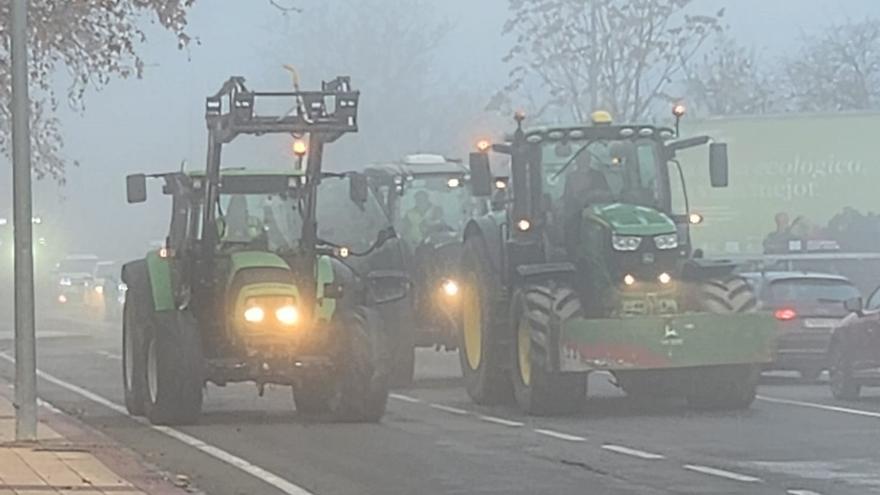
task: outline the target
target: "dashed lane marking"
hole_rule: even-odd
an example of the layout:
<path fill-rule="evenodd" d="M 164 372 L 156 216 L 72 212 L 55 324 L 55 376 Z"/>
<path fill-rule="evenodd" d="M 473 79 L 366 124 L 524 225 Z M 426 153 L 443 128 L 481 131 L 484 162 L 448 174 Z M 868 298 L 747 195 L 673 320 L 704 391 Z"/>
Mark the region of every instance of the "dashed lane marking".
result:
<path fill-rule="evenodd" d="M 583 442 L 587 440 L 586 438 L 580 436 L 572 435 L 560 432 L 554 430 L 542 429 L 534 429 L 533 431 L 539 434 L 555 438 L 575 442 Z"/>
<path fill-rule="evenodd" d="M 97 354 L 108 359 L 115 360 L 122 360 L 122 356 L 107 351 L 99 350 L 100 351 L 95 351 L 96 353 Z"/>
<path fill-rule="evenodd" d="M 822 495 L 819 493 L 814 491 L 808 490 L 795 489 L 791 489 L 786 492 L 789 495 Z"/>
<path fill-rule="evenodd" d="M 666 458 L 663 455 L 644 451 L 614 444 L 604 444 L 601 448 L 605 450 L 646 460 L 658 460 Z"/>
<path fill-rule="evenodd" d="M 461 409 L 436 403 L 432 403 L 428 405 L 434 409 L 454 414 L 461 415 L 465 415 L 469 414 L 468 411 Z"/>
<path fill-rule="evenodd" d="M 524 426 L 524 423 L 505 419 L 493 416 L 481 415 L 478 418 L 484 421 L 509 427 L 520 427 Z"/>
<path fill-rule="evenodd" d="M 194 437 L 170 427 L 152 425 L 144 419 L 129 416 L 135 421 L 155 431 L 162 433 L 240 470 L 278 489 L 287 495 L 314 495 L 313 493 L 281 477 L 228 452 Z M 39 378 L 72 392 L 115 412 L 127 416 L 127 411 L 124 407 L 88 390 L 62 380 L 42 371 L 38 370 L 37 374 Z M 0 351 L 0 358 L 14 364 L 14 358 L 5 352 Z"/>
<path fill-rule="evenodd" d="M 699 465 L 688 464 L 683 466 L 684 469 L 695 472 L 708 475 L 741 482 L 758 483 L 763 482 L 760 478 L 711 467 Z"/>
<path fill-rule="evenodd" d="M 401 394 L 392 393 L 388 395 L 390 398 L 410 403 L 421 403 L 424 402 L 420 399 L 413 397 Z"/>
<path fill-rule="evenodd" d="M 880 412 L 876 412 L 822 404 L 785 399 L 763 396 L 758 396 L 757 398 L 764 401 L 774 403 L 810 408 L 829 411 L 876 418 L 880 418 Z"/>

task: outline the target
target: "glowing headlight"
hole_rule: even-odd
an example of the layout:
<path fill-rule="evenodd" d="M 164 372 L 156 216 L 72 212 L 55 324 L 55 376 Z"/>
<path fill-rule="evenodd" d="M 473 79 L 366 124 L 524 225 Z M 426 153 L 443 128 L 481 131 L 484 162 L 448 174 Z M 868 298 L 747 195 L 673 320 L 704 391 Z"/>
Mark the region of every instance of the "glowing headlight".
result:
<path fill-rule="evenodd" d="M 263 321 L 265 317 L 265 312 L 261 307 L 257 306 L 253 306 L 246 309 L 243 315 L 246 322 L 253 323 L 259 323 Z"/>
<path fill-rule="evenodd" d="M 63 304 L 67 302 L 67 297 L 64 295 L 62 294 L 58 296 L 58 302 Z"/>
<path fill-rule="evenodd" d="M 620 251 L 636 251 L 639 247 L 642 241 L 641 237 L 635 236 L 626 236 L 612 235 L 612 245 L 615 250 Z"/>
<path fill-rule="evenodd" d="M 678 247 L 678 234 L 671 234 L 659 235 L 654 237 L 654 243 L 657 249 L 664 250 L 674 249 Z"/>
<path fill-rule="evenodd" d="M 460 186 L 460 179 L 456 178 L 449 178 L 447 182 L 447 186 L 450 188 L 456 188 Z"/>
<path fill-rule="evenodd" d="M 103 294 L 104 292 L 104 287 L 101 285 L 97 285 L 99 286 L 95 286 L 94 289 L 97 294 Z"/>
<path fill-rule="evenodd" d="M 459 287 L 457 283 L 452 280 L 448 279 L 442 282 L 442 288 L 444 292 L 447 296 L 453 297 L 459 293 Z"/>
<path fill-rule="evenodd" d="M 624 284 L 628 286 L 634 285 L 636 281 L 636 280 L 634 276 L 630 274 L 626 274 L 623 279 Z"/>
<path fill-rule="evenodd" d="M 663 272 L 658 276 L 658 280 L 661 284 L 665 285 L 671 283 L 672 279 L 671 275 L 665 272 Z"/>
<path fill-rule="evenodd" d="M 521 232 L 526 232 L 531 228 L 531 224 L 529 220 L 527 219 L 520 219 L 516 224 L 517 229 Z"/>
<path fill-rule="evenodd" d="M 297 308 L 291 305 L 286 305 L 281 307 L 276 310 L 275 315 L 276 319 L 281 323 L 285 325 L 293 325 L 297 323 L 299 318 L 299 314 Z"/>

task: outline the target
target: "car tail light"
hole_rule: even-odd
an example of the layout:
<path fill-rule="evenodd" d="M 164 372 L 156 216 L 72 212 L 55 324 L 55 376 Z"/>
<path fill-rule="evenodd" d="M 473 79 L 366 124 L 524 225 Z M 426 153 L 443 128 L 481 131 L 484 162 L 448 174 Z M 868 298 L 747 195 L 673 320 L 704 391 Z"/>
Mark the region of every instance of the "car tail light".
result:
<path fill-rule="evenodd" d="M 778 309 L 774 312 L 774 316 L 777 320 L 784 321 L 789 321 L 794 319 L 798 316 L 795 310 L 790 308 L 782 308 Z"/>

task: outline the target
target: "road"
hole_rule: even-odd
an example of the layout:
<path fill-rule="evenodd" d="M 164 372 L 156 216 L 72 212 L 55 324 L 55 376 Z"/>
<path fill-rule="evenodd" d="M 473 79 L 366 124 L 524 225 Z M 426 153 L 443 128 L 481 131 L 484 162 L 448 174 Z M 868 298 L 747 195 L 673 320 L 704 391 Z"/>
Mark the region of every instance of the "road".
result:
<path fill-rule="evenodd" d="M 203 418 L 198 425 L 174 429 L 151 427 L 121 413 L 120 333 L 116 326 L 51 318 L 39 325 L 40 397 L 141 454 L 148 462 L 173 475 L 184 474 L 203 492 L 213 495 L 270 494 L 712 494 L 880 494 L 880 389 L 851 404 L 832 400 L 826 384 L 805 385 L 783 375 L 766 376 L 753 409 L 741 413 L 693 412 L 676 402 L 648 405 L 636 404 L 621 395 L 601 373 L 590 378 L 591 400 L 582 414 L 561 418 L 528 418 L 507 407 L 487 408 L 472 405 L 458 382 L 457 355 L 426 350 L 419 353 L 416 386 L 391 396 L 387 417 L 378 425 L 323 424 L 296 417 L 289 390 L 281 387 L 269 388 L 261 399 L 252 385 L 208 386 Z M 0 325 L 0 376 L 12 379 L 12 331 Z"/>

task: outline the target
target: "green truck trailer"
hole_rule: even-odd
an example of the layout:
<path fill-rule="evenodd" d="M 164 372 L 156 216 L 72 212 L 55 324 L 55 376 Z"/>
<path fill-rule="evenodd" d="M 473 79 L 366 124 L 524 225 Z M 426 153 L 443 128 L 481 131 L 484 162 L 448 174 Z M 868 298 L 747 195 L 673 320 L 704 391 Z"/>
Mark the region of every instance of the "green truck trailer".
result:
<path fill-rule="evenodd" d="M 814 226 L 824 226 L 847 206 L 864 213 L 880 211 L 875 189 L 880 179 L 880 157 L 872 143 L 876 130 L 880 125 L 880 113 L 835 113 L 831 114 L 796 114 L 722 118 L 682 122 L 682 135 L 711 135 L 716 141 L 728 143 L 730 166 L 729 188 L 721 190 L 710 188 L 704 154 L 696 150 L 682 151 L 679 156 L 686 179 L 691 210 L 702 214 L 705 220 L 691 230 L 693 245 L 709 254 L 738 255 L 761 254 L 763 240 L 775 228 L 774 217 L 779 213 L 786 213 L 791 220 L 801 217 Z M 673 207 L 683 211 L 685 205 L 679 204 Z"/>

